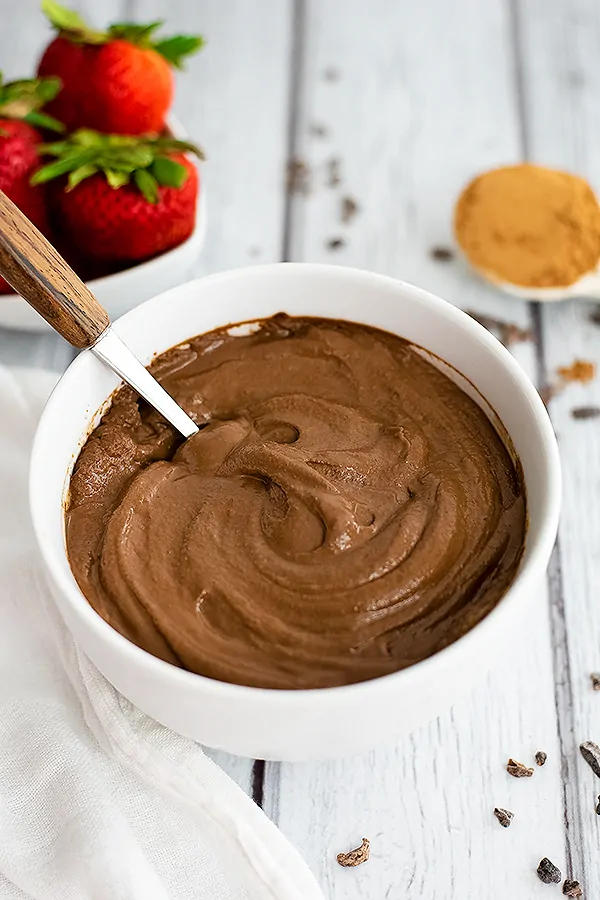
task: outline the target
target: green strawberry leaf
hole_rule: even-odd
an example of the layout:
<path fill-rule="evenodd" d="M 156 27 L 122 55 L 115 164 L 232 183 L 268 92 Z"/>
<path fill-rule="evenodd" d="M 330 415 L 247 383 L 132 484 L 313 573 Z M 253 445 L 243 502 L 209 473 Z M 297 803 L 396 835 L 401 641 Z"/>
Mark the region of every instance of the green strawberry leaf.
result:
<path fill-rule="evenodd" d="M 44 77 L 37 80 L 37 95 L 42 104 L 47 103 L 55 98 L 62 88 L 62 83 L 60 78 L 53 76 Z"/>
<path fill-rule="evenodd" d="M 54 27 L 60 30 L 83 30 L 87 27 L 85 22 L 81 16 L 76 11 L 68 9 L 53 0 L 42 0 L 41 5 L 42 12 Z"/>
<path fill-rule="evenodd" d="M 65 126 L 54 118 L 38 111 L 32 111 L 23 117 L 23 121 L 35 127 L 61 132 L 65 132 Z"/>
<path fill-rule="evenodd" d="M 199 159 L 204 160 L 205 156 L 201 148 L 195 144 L 187 141 L 180 140 L 170 137 L 160 137 L 155 140 L 155 146 L 157 150 L 165 153 L 174 152 L 186 153 L 184 152 L 194 153 Z"/>
<path fill-rule="evenodd" d="M 69 191 L 73 190 L 77 185 L 87 178 L 98 172 L 98 167 L 90 163 L 77 167 L 69 175 L 66 190 Z"/>
<path fill-rule="evenodd" d="M 126 171 L 121 171 L 114 169 L 105 168 L 103 171 L 109 184 L 113 189 L 117 189 L 129 183 L 130 179 L 130 172 Z"/>
<path fill-rule="evenodd" d="M 136 184 L 146 201 L 152 204 L 156 204 L 159 199 L 158 184 L 155 177 L 146 169 L 137 169 L 134 173 L 134 179 Z"/>
<path fill-rule="evenodd" d="M 67 141 L 59 141 L 57 142 L 40 144 L 38 148 L 42 155 L 60 156 L 67 150 L 69 146 Z"/>
<path fill-rule="evenodd" d="M 102 154 L 102 158 L 109 167 L 124 166 L 130 167 L 131 170 L 148 168 L 152 163 L 155 155 L 151 148 L 146 146 L 140 146 L 138 147 L 122 147 L 113 149 L 107 148 Z"/>
<path fill-rule="evenodd" d="M 55 178 L 73 171 L 83 166 L 94 162 L 95 152 L 93 150 L 84 151 L 77 155 L 71 155 L 48 164 L 39 169 L 35 172 L 30 180 L 31 185 L 43 184 Z"/>
<path fill-rule="evenodd" d="M 131 23 L 127 22 L 114 24 L 109 27 L 108 32 L 111 38 L 122 39 L 138 46 L 149 48 L 151 45 L 151 34 L 165 23 L 161 20 L 144 25 L 137 23 Z"/>
<path fill-rule="evenodd" d="M 167 157 L 157 157 L 152 164 L 151 170 L 158 184 L 166 187 L 181 188 L 189 176 L 187 169 L 181 164 Z"/>
<path fill-rule="evenodd" d="M 108 35 L 90 28 L 81 16 L 75 11 L 62 6 L 54 0 L 42 0 L 41 5 L 42 12 L 53 26 L 60 32 L 64 32 L 71 40 L 94 44 L 107 43 Z"/>
<path fill-rule="evenodd" d="M 168 137 L 114 135 L 104 134 L 88 129 L 80 129 L 62 140 L 40 145 L 42 155 L 54 157 L 53 161 L 46 164 L 33 175 L 32 184 L 40 184 L 61 176 L 69 175 L 67 189 L 71 190 L 83 180 L 96 172 L 102 173 L 111 187 L 117 190 L 130 182 L 132 176 L 137 188 L 147 202 L 154 204 L 160 201 L 159 185 L 180 190 L 189 175 L 189 169 L 168 155 L 173 153 L 194 152 L 202 157 L 201 151 L 193 144 Z"/>
<path fill-rule="evenodd" d="M 181 35 L 177 35 L 156 42 L 152 45 L 154 50 L 164 57 L 171 65 L 177 68 L 182 68 L 183 58 L 199 51 L 205 45 L 205 39 L 201 36 Z"/>
<path fill-rule="evenodd" d="M 38 112 L 42 106 L 56 96 L 61 88 L 62 84 L 59 78 L 53 77 L 48 78 L 19 80 L 3 84 L 0 75 L 0 113 L 3 117 L 24 120 L 33 125 L 50 128 L 59 131 L 65 130 L 57 120 Z"/>

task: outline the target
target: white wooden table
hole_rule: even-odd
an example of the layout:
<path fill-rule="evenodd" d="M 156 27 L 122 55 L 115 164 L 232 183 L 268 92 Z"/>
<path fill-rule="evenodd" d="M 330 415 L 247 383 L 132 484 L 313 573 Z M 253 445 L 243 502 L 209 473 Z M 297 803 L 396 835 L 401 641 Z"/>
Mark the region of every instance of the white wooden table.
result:
<path fill-rule="evenodd" d="M 477 170 L 525 158 L 582 172 L 600 190 L 600 7 L 596 0 L 188 0 L 104 0 L 105 20 L 167 18 L 171 29 L 205 32 L 210 42 L 179 79 L 176 113 L 210 156 L 204 170 L 209 199 L 209 229 L 198 273 L 282 259 L 323 261 L 360 266 L 411 280 L 463 307 L 532 328 L 533 340 L 514 345 L 515 354 L 537 384 L 552 382 L 556 368 L 579 358 L 600 361 L 600 327 L 589 320 L 591 305 L 583 301 L 543 307 L 503 297 L 474 280 L 458 263 L 433 260 L 430 248 L 449 245 L 452 202 L 460 188 Z M 547 592 L 541 591 L 535 615 L 514 641 L 513 654 L 453 710 L 397 745 L 346 761 L 300 765 L 255 763 L 214 754 L 220 763 L 257 801 L 307 858 L 330 900 L 438 900 L 559 897 L 561 888 L 540 883 L 534 872 L 540 858 L 547 855 L 567 874 L 581 881 L 588 900 L 600 897 L 600 819 L 593 810 L 600 783 L 577 754 L 579 741 L 600 738 L 600 694 L 592 691 L 588 674 L 600 665 L 600 420 L 574 420 L 572 408 L 600 404 L 600 379 L 586 386 L 571 386 L 550 403 L 564 465 L 565 501 L 558 546 L 552 563 Z M 9 76 L 26 76 L 48 35 L 35 0 L 0 0 L 0 66 Z M 70 351 L 53 338 L 1 332 L 0 361 L 64 368 Z M 503 768 L 509 754 L 528 763 L 539 748 L 548 753 L 548 763 L 530 779 L 512 780 Z M 364 835 L 372 839 L 372 860 L 357 869 L 341 870 L 334 855 L 358 844 Z M 294 193 L 286 190 L 286 165 L 293 158 L 306 166 L 306 177 Z M 491 815 L 495 804 L 515 811 L 513 826 L 504 831 Z M 342 205 L 349 196 L 359 207 L 350 222 L 342 222 Z M 98 5 L 90 0 L 78 5 L 85 14 Z"/>

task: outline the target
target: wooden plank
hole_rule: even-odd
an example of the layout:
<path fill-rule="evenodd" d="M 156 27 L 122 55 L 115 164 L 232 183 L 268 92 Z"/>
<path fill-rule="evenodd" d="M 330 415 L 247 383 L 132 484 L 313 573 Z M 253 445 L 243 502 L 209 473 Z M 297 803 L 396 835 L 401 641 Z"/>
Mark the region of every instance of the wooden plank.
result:
<path fill-rule="evenodd" d="M 287 151 L 287 116 L 289 55 L 292 25 L 290 0 L 261 0 L 259 5 L 241 0 L 231 0 L 225 5 L 217 0 L 199 3 L 194 0 L 138 0 L 134 4 L 135 18 L 164 18 L 172 32 L 201 33 L 207 37 L 207 46 L 187 64 L 185 72 L 178 75 L 175 111 L 190 136 L 206 150 L 207 161 L 202 170 L 208 205 L 208 234 L 198 268 L 198 274 L 245 265 L 279 260 L 281 251 L 281 232 L 285 202 L 284 186 Z"/>
<path fill-rule="evenodd" d="M 510 41 L 511 22 L 505 1 L 496 0 L 483 6 L 475 0 L 456 6 L 436 0 L 418 9 L 410 1 L 378 0 L 372 4 L 351 3 L 347 8 L 335 0 L 308 2 L 301 89 L 297 92 L 299 113 L 293 151 L 296 159 L 307 167 L 306 190 L 293 195 L 290 258 L 344 264 L 394 275 L 425 288 L 466 309 L 473 309 L 529 327 L 530 320 L 527 306 L 472 277 L 459 259 L 444 263 L 431 258 L 432 249 L 452 246 L 452 208 L 459 191 L 477 172 L 521 157 L 521 137 L 516 105 Z M 529 371 L 535 371 L 535 353 L 532 344 L 516 346 L 516 355 Z M 358 203 L 358 210 L 347 224 L 341 220 L 346 197 Z M 339 183 L 332 185 L 332 165 L 339 174 Z M 330 246 L 335 240 L 343 240 L 343 247 Z"/>
<path fill-rule="evenodd" d="M 476 171 L 520 157 L 521 143 L 512 54 L 512 22 L 508 5 L 499 0 L 417 4 L 404 0 L 346 0 L 308 0 L 304 6 L 302 80 L 298 89 L 294 152 L 309 174 L 309 190 L 293 195 L 287 248 L 290 257 L 361 266 L 396 275 L 431 289 L 455 303 L 527 326 L 531 323 L 529 308 L 480 284 L 455 261 L 443 264 L 430 258 L 431 246 L 449 244 L 452 203 L 459 189 Z M 536 864 L 545 854 L 564 866 L 564 841 L 549 618 L 543 587 L 537 608 L 509 655 L 472 693 L 441 718 L 395 745 L 349 761 L 266 767 L 265 809 L 304 853 L 330 898 L 387 897 L 451 898 L 543 895 L 546 889 L 535 877 Z M 538 748 L 549 753 L 549 762 L 528 781 L 511 780 L 502 767 L 509 755 L 529 761 Z M 356 870 L 341 870 L 334 855 L 357 844 L 364 835 L 374 842 L 371 862 Z M 493 805 L 506 805 L 517 814 L 507 832 L 493 819 Z M 349 223 L 341 222 L 341 204 L 347 195 L 356 201 L 360 209 Z M 520 361 L 535 375 L 535 346 L 518 346 Z M 331 185 L 332 159 L 342 180 Z M 327 244 L 338 237 L 344 246 Z"/>
<path fill-rule="evenodd" d="M 600 404 L 600 381 L 568 387 L 549 406 L 559 440 L 564 474 L 564 505 L 559 535 L 560 549 L 553 594 L 555 628 L 567 636 L 566 649 L 556 661 L 562 670 L 558 688 L 561 734 L 563 738 L 565 789 L 565 816 L 568 823 L 568 852 L 572 855 L 574 872 L 584 885 L 584 896 L 592 897 L 600 893 L 600 860 L 597 853 L 598 821 L 594 809 L 600 784 L 578 755 L 577 744 L 586 739 L 600 740 L 600 694 L 592 692 L 589 671 L 600 670 L 600 608 L 596 599 L 600 575 L 600 470 L 600 421 L 572 419 L 573 408 Z M 519 4 L 523 101 L 528 116 L 527 149 L 532 160 L 582 173 L 600 192 L 600 60 L 597 49 L 600 32 L 600 9 L 594 0 L 572 0 L 568 3 L 528 0 Z M 589 320 L 590 312 L 596 307 L 586 300 L 543 306 L 541 318 L 547 378 L 556 381 L 556 368 L 582 358 L 600 364 L 600 328 Z"/>

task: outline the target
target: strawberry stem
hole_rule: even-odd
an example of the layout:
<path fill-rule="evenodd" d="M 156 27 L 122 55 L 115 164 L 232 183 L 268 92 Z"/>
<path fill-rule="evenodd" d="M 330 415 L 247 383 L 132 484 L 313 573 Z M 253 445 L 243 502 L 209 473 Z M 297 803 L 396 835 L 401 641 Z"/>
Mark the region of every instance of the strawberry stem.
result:
<path fill-rule="evenodd" d="M 206 43 L 202 36 L 180 35 L 154 40 L 152 34 L 165 23 L 161 20 L 146 24 L 126 22 L 112 24 L 105 32 L 92 29 L 77 12 L 69 9 L 52 0 L 42 0 L 42 10 L 52 25 L 66 38 L 76 43 L 103 44 L 116 39 L 124 40 L 143 49 L 153 49 L 165 58 L 170 65 L 181 69 L 184 58 L 198 51 Z"/>
<path fill-rule="evenodd" d="M 171 158 L 169 154 L 191 152 L 203 159 L 202 151 L 192 143 L 168 137 L 112 135 L 105 135 L 90 129 L 80 129 L 64 140 L 39 146 L 41 153 L 56 158 L 35 172 L 31 180 L 31 184 L 42 184 L 61 176 L 68 175 L 66 190 L 72 190 L 85 179 L 99 172 L 103 174 L 110 186 L 116 190 L 132 181 L 148 203 L 156 203 L 160 200 L 159 186 L 181 189 L 189 174 L 185 166 Z"/>
<path fill-rule="evenodd" d="M 27 122 L 33 126 L 58 131 L 64 131 L 64 126 L 55 119 L 39 111 L 45 104 L 56 97 L 62 86 L 59 78 L 53 77 L 23 80 L 2 83 L 2 76 L 0 72 L 0 116 L 6 118 L 19 119 Z"/>

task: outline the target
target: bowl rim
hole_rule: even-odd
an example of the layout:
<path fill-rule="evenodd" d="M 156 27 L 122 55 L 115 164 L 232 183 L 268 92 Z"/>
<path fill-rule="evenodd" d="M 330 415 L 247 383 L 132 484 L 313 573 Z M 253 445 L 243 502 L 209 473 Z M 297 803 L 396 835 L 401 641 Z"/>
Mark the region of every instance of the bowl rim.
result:
<path fill-rule="evenodd" d="M 54 554 L 43 539 L 43 522 L 47 517 L 37 500 L 44 483 L 46 437 L 53 431 L 52 422 L 60 421 L 60 407 L 72 383 L 76 383 L 86 350 L 71 363 L 50 395 L 36 429 L 30 461 L 29 482 L 30 511 L 40 553 L 55 584 L 74 611 L 96 635 L 101 642 L 112 644 L 142 675 L 145 669 L 175 688 L 190 690 L 201 688 L 215 699 L 256 701 L 271 708 L 311 705 L 328 706 L 332 698 L 352 697 L 365 700 L 371 694 L 396 689 L 405 684 L 460 659 L 514 611 L 526 589 L 535 587 L 535 580 L 547 566 L 557 533 L 560 509 L 562 480 L 558 445 L 547 410 L 537 391 L 519 364 L 505 347 L 486 329 L 458 307 L 425 290 L 393 277 L 359 269 L 326 264 L 279 262 L 232 269 L 185 282 L 146 301 L 117 319 L 114 324 L 119 332 L 119 324 L 152 314 L 152 309 L 168 302 L 169 297 L 190 287 L 236 280 L 242 283 L 248 278 L 283 269 L 303 277 L 302 273 L 362 282 L 366 290 L 375 285 L 396 293 L 400 290 L 442 317 L 457 322 L 499 359 L 529 402 L 534 423 L 544 449 L 548 478 L 540 512 L 538 533 L 527 560 L 495 607 L 476 625 L 455 641 L 429 657 L 401 670 L 352 684 L 306 689 L 273 689 L 224 682 L 180 668 L 154 656 L 119 633 L 95 611 L 79 587 L 70 568 L 63 538 L 63 553 L 67 563 L 66 569 L 58 565 Z M 91 423 L 98 409 L 88 416 Z"/>

